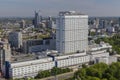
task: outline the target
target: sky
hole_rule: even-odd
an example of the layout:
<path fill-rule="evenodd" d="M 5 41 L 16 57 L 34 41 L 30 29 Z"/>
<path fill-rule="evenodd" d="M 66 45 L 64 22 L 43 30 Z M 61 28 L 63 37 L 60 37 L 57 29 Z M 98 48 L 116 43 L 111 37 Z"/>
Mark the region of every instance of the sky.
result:
<path fill-rule="evenodd" d="M 0 17 L 13 16 L 23 17 L 34 16 L 34 11 L 36 10 L 40 10 L 41 14 L 41 15 L 46 16 L 57 16 L 59 11 L 68 11 L 68 10 L 72 11 L 76 11 L 86 14 L 90 16 L 120 16 L 120 0 L 0 0 Z"/>

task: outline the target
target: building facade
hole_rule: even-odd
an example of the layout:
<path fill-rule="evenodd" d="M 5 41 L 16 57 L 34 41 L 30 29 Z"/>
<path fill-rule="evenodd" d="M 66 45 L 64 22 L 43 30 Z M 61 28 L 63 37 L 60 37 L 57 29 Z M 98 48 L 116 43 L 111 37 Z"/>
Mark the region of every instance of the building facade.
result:
<path fill-rule="evenodd" d="M 39 10 L 37 13 L 35 10 L 35 15 L 34 22 L 33 23 L 35 28 L 39 28 L 40 22 L 41 22 L 42 18 L 39 14 Z"/>
<path fill-rule="evenodd" d="M 12 62 L 11 64 L 11 62 L 6 65 L 9 65 L 6 70 L 8 71 L 9 78 L 13 78 L 13 79 L 17 78 L 30 77 L 35 77 L 38 73 L 40 71 L 49 70 L 53 68 L 53 67 L 57 67 L 61 68 L 75 66 L 75 65 L 77 66 L 87 63 L 89 63 L 90 59 L 90 56 L 85 54 L 87 53 L 86 52 L 80 53 L 82 54 L 78 53 L 69 55 L 58 56 L 50 57 L 42 58 L 37 60 L 33 60 L 20 62 Z"/>
<path fill-rule="evenodd" d="M 56 48 L 59 53 L 71 53 L 75 52 L 84 51 L 87 49 L 88 45 L 88 16 L 86 15 L 82 15 L 84 14 L 77 13 L 73 11 L 69 11 L 65 12 L 60 12 L 59 15 L 57 23 L 56 36 Z"/>
<path fill-rule="evenodd" d="M 23 51 L 26 53 L 30 53 L 39 52 L 47 50 L 55 50 L 56 48 L 56 44 L 55 46 L 56 42 L 55 44 L 55 39 L 51 38 L 44 38 L 46 39 L 38 40 L 28 40 L 23 42 Z"/>
<path fill-rule="evenodd" d="M 11 52 L 10 43 L 9 45 L 8 40 L 4 39 L 2 40 L 1 38 L 0 45 L 0 73 L 4 74 L 5 76 L 6 73 L 5 62 L 8 61 L 10 62 L 11 60 Z"/>
<path fill-rule="evenodd" d="M 64 67 L 77 66 L 78 67 L 83 65 L 81 64 L 88 64 L 90 60 L 90 56 L 88 55 L 76 55 L 70 56 L 72 55 L 68 55 L 66 58 L 64 57 L 61 59 L 56 59 L 57 63 L 57 67 L 61 67 L 60 68 Z M 80 53 L 79 52 L 79 54 L 80 54 Z"/>
<path fill-rule="evenodd" d="M 16 48 L 20 48 L 22 45 L 22 33 L 20 32 L 13 32 L 9 33 L 8 39 L 11 46 L 12 47 Z"/>
<path fill-rule="evenodd" d="M 30 77 L 35 77 L 38 73 L 40 71 L 49 70 L 53 68 L 55 64 L 52 60 L 52 58 L 43 58 L 43 59 L 28 61 L 23 62 L 11 63 L 9 65 L 9 70 L 8 68 L 9 74 L 8 72 L 9 76 L 9 77 L 13 78 L 17 78 Z"/>

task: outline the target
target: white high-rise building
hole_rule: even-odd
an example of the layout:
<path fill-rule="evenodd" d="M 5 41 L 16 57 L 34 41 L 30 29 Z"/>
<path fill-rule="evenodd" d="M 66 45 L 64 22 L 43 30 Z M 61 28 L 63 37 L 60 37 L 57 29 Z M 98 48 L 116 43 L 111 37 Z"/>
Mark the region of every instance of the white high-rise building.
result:
<path fill-rule="evenodd" d="M 74 11 L 68 11 L 64 12 L 60 12 L 59 15 L 57 23 L 56 36 L 56 48 L 59 53 L 70 53 L 84 51 L 87 49 L 88 45 L 88 15 L 81 14 Z"/>

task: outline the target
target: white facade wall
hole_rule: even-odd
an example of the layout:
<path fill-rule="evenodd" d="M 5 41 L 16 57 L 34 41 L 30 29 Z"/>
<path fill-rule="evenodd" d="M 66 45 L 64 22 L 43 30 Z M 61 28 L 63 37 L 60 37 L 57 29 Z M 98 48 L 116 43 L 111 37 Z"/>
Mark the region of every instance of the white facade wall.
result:
<path fill-rule="evenodd" d="M 95 62 L 96 60 L 96 63 L 102 63 L 100 62 L 108 64 L 109 62 L 109 61 L 108 57 L 98 57 L 100 58 L 96 58 Z"/>
<path fill-rule="evenodd" d="M 62 56 L 56 57 L 56 59 L 54 62 L 52 58 L 45 58 L 37 60 L 28 61 L 15 63 L 11 63 L 10 66 L 9 70 L 9 74 L 11 78 L 22 78 L 26 76 L 26 77 L 30 77 L 28 76 L 32 77 L 36 76 L 39 71 L 48 70 L 49 70 L 56 66 L 59 67 L 64 67 L 77 65 L 86 63 L 90 61 L 90 56 L 88 55 L 85 54 L 87 53 L 83 53 L 83 55 L 79 54 L 74 54 L 70 56 L 71 55 L 67 56 L 69 55 L 65 56 Z M 56 62 L 57 60 L 57 64 Z"/>
<path fill-rule="evenodd" d="M 98 52 L 95 53 L 97 54 L 93 53 L 95 54 L 91 54 L 91 59 L 89 60 L 93 60 L 92 61 L 96 59 L 94 58 L 101 57 L 109 57 L 109 53 L 107 52 L 98 51 Z"/>
<path fill-rule="evenodd" d="M 57 67 L 64 67 L 76 65 L 83 64 L 90 61 L 90 56 L 86 55 L 87 56 L 82 56 L 78 57 L 68 58 L 60 60 L 57 60 Z"/>
<path fill-rule="evenodd" d="M 52 57 L 50 60 L 50 58 L 46 58 L 44 59 L 36 60 L 23 62 L 13 63 L 11 63 L 9 70 L 9 74 L 11 78 L 18 78 L 29 77 L 27 76 L 32 77 L 36 76 L 39 71 L 42 71 L 51 69 L 55 66 L 55 62 L 52 61 Z"/>
<path fill-rule="evenodd" d="M 96 58 L 96 63 L 98 63 L 102 62 L 108 64 L 112 64 L 113 62 L 117 62 L 117 57 L 111 56 L 107 57 L 102 57 Z"/>
<path fill-rule="evenodd" d="M 112 62 L 117 62 L 117 57 L 111 56 L 107 59 L 109 59 L 109 64 L 114 63 Z"/>
<path fill-rule="evenodd" d="M 48 70 L 53 68 L 55 66 L 54 62 L 48 62 L 48 63 L 34 64 L 24 66 L 20 65 L 22 66 L 11 67 L 9 70 L 11 71 L 9 71 L 10 77 L 18 78 L 22 78 L 26 76 L 28 77 L 29 75 L 29 77 L 33 76 L 37 76 L 35 75 L 40 71 Z"/>
<path fill-rule="evenodd" d="M 86 15 L 76 15 L 72 14 L 74 15 L 60 15 L 58 19 L 57 27 L 56 32 L 56 48 L 58 52 L 63 53 L 70 53 L 80 51 L 86 50 L 88 46 L 88 16 Z"/>

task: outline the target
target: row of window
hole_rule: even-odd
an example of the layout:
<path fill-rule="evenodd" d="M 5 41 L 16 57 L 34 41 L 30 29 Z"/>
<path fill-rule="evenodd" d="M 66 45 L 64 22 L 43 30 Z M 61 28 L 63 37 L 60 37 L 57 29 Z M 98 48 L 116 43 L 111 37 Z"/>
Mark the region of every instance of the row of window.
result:
<path fill-rule="evenodd" d="M 53 68 L 55 64 L 54 63 L 53 61 L 52 63 L 42 64 L 37 65 L 33 65 L 29 66 L 21 67 L 10 69 L 10 73 L 12 73 L 14 75 L 29 74 L 27 73 L 37 72 L 41 70 L 47 70 L 52 68 L 52 66 Z"/>
<path fill-rule="evenodd" d="M 70 59 L 58 61 L 58 67 L 61 67 L 73 65 L 85 62 L 88 62 L 90 58 L 87 56 L 86 57 L 82 57 Z"/>
<path fill-rule="evenodd" d="M 33 73 L 37 72 L 41 70 L 47 70 L 53 68 L 55 66 L 55 62 L 50 62 L 52 63 L 47 63 L 36 65 L 32 65 L 23 67 L 13 68 L 10 69 L 9 73 L 13 75 L 14 76 L 26 74 Z M 82 57 L 76 57 L 78 58 L 74 57 L 76 58 L 70 58 L 69 60 L 69 58 L 65 60 L 62 60 L 58 61 L 58 68 L 59 66 L 62 67 L 71 65 L 78 64 L 84 62 L 90 61 L 89 60 L 89 56 L 86 56 Z"/>

